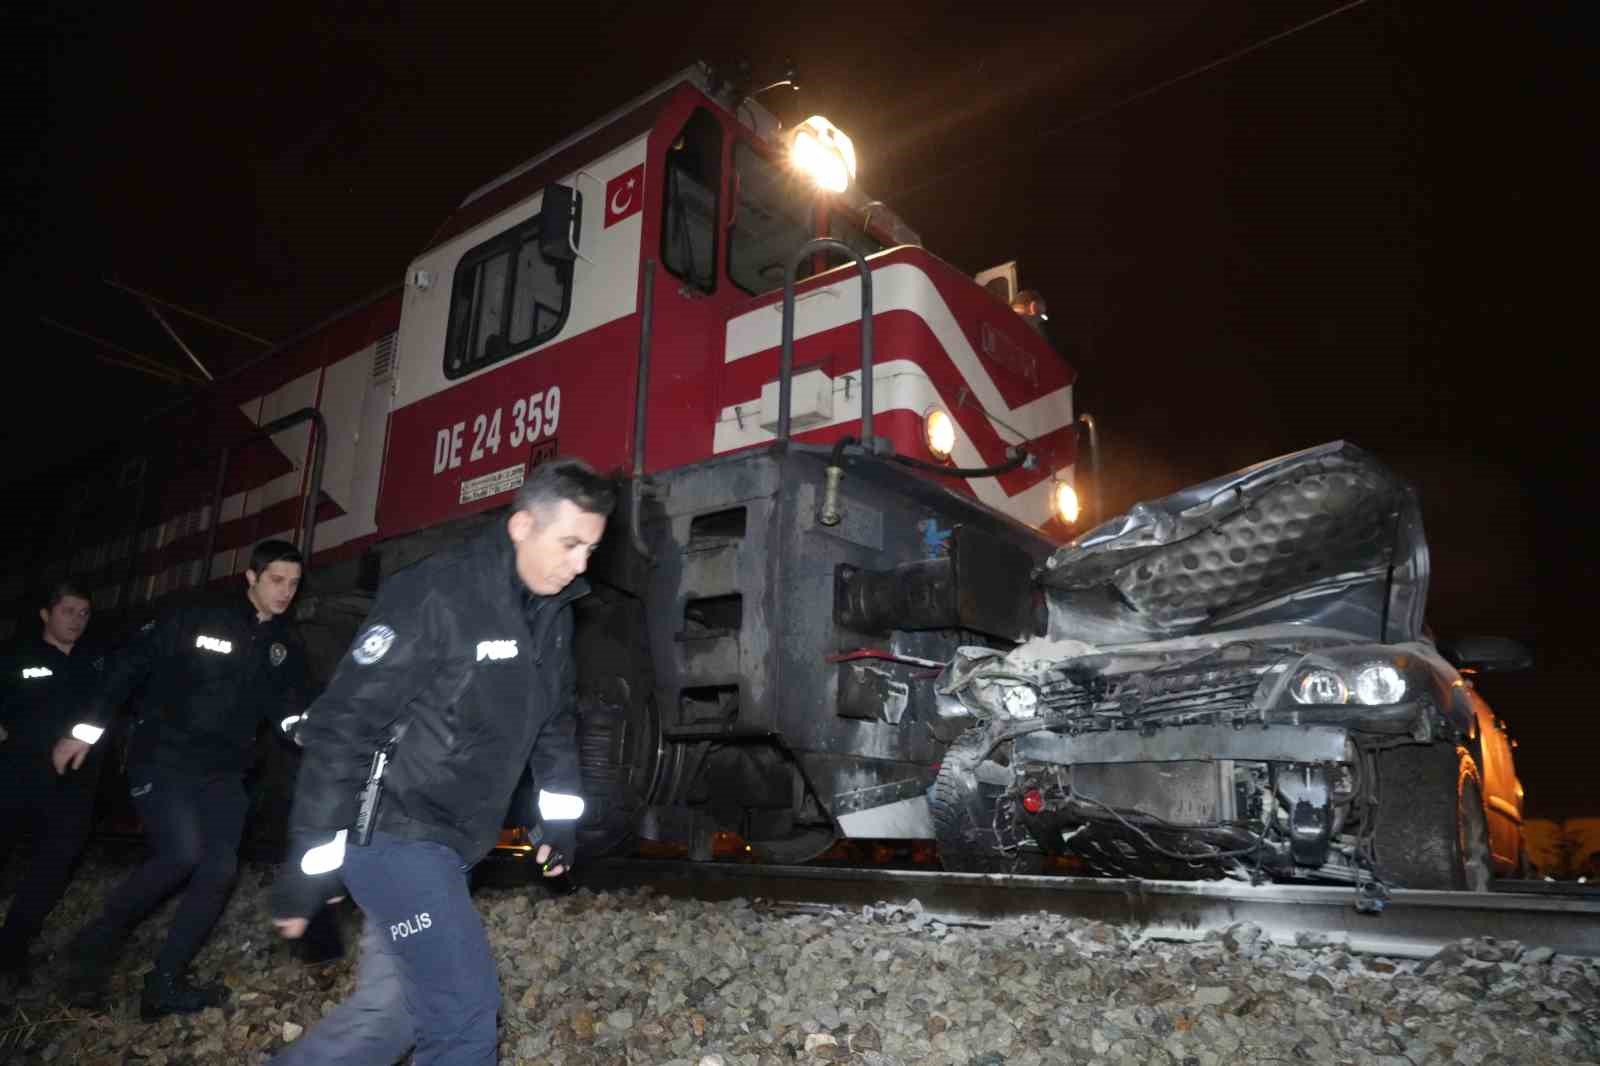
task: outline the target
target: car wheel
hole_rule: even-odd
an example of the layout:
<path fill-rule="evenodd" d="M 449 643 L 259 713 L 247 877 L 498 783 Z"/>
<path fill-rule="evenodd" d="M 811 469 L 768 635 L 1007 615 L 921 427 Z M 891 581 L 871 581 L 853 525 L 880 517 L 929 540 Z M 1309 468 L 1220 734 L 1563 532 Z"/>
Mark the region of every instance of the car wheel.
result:
<path fill-rule="evenodd" d="M 961 872 L 1010 872 L 1015 864 L 1001 849 L 996 825 L 997 804 L 1004 798 L 1005 789 L 984 782 L 979 770 L 989 758 L 991 744 L 987 727 L 979 726 L 968 730 L 956 739 L 945 753 L 929 799 L 929 810 L 939 848 L 940 861 L 946 870 Z"/>
<path fill-rule="evenodd" d="M 1462 758 L 1462 774 L 1457 792 L 1459 851 L 1463 865 L 1463 876 L 1466 890 L 1474 892 L 1489 892 L 1493 875 L 1486 819 L 1480 787 L 1476 775 L 1476 768 L 1469 759 Z"/>
<path fill-rule="evenodd" d="M 1467 751 L 1454 745 L 1402 746 L 1379 754 L 1379 797 L 1375 838 L 1379 875 L 1399 888 L 1488 892 L 1491 876 L 1487 829 L 1476 765 Z"/>

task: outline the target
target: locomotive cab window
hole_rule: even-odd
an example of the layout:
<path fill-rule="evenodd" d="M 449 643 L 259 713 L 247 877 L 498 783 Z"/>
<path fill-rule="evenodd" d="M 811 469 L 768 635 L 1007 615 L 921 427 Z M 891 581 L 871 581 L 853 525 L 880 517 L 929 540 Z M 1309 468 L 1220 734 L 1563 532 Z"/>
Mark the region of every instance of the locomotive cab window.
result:
<path fill-rule="evenodd" d="M 460 377 L 525 351 L 557 335 L 571 307 L 572 263 L 548 259 L 540 248 L 540 221 L 538 215 L 480 244 L 464 255 L 455 272 L 444 359 L 444 373 L 449 379 Z"/>
<path fill-rule="evenodd" d="M 669 272 L 706 293 L 715 289 L 717 265 L 716 225 L 721 166 L 722 126 L 709 112 L 697 108 L 667 152 L 661 251 L 662 263 Z"/>

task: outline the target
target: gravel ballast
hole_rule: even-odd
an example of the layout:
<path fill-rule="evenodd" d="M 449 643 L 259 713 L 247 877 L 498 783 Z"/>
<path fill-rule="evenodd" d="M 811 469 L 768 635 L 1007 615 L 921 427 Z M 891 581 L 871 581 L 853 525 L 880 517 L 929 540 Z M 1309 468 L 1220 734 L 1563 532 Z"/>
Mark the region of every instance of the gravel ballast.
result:
<path fill-rule="evenodd" d="M 482 889 L 476 897 L 498 959 L 502 994 L 500 1062 L 557 1066 L 621 1063 L 727 1066 L 836 1061 L 871 1065 L 1030 1066 L 1049 1064 L 1208 1066 L 1302 1062 L 1388 1066 L 1600 1063 L 1600 961 L 1561 956 L 1502 940 L 1458 941 L 1425 961 L 1354 955 L 1331 945 L 1276 945 L 1248 924 L 1193 944 L 1152 941 L 1105 923 L 1041 914 L 982 926 L 944 925 L 916 905 L 800 910 L 753 901 L 707 903 L 671 899 L 642 891 L 555 896 L 538 886 Z M 234 990 L 229 1007 L 146 1025 L 137 1020 L 137 984 L 165 927 L 165 912 L 143 925 L 117 976 L 115 1006 L 105 1014 L 63 1010 L 48 998 L 59 967 L 49 966 L 0 1013 L 0 1063 L 257 1063 L 316 1023 L 353 986 L 353 961 L 309 967 L 294 958 L 267 925 L 267 867 L 246 867 L 240 886 L 196 969 L 223 977 Z M 81 874 L 48 929 L 46 949 L 58 948 L 93 910 L 122 869 L 97 859 Z M 347 942 L 354 944 L 359 917 L 345 913 Z"/>

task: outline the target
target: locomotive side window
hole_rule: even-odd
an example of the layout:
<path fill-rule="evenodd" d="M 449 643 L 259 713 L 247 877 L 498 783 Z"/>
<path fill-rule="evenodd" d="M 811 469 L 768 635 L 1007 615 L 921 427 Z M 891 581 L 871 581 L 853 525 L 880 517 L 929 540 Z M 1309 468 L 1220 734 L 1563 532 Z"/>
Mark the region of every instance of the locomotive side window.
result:
<path fill-rule="evenodd" d="M 661 261 L 669 272 L 706 293 L 714 290 L 716 281 L 716 227 L 722 144 L 722 125 L 705 109 L 697 109 L 667 151 L 661 254 Z"/>
<path fill-rule="evenodd" d="M 444 359 L 445 377 L 457 378 L 529 349 L 557 335 L 571 307 L 572 264 L 547 260 L 539 248 L 540 223 L 537 216 L 478 245 L 463 256 L 455 272 Z"/>
<path fill-rule="evenodd" d="M 729 233 L 728 268 L 729 278 L 743 290 L 754 295 L 782 287 L 788 258 L 814 235 L 813 189 L 793 172 L 769 161 L 742 139 L 734 149 L 736 212 Z M 812 263 L 802 263 L 797 278 L 810 276 Z"/>

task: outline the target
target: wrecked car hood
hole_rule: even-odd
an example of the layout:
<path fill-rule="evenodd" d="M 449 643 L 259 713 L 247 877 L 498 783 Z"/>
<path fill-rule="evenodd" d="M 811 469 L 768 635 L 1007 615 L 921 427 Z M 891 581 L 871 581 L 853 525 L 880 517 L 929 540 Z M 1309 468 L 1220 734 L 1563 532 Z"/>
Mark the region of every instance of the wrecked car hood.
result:
<path fill-rule="evenodd" d="M 1079 537 L 1050 556 L 1037 575 L 1049 602 L 1049 638 L 1103 645 L 1168 639 L 1239 627 L 1287 624 L 1335 630 L 1385 644 L 1413 641 L 1421 636 L 1428 577 L 1428 555 L 1414 489 L 1362 449 L 1345 442 L 1334 442 L 1267 461 L 1138 506 Z"/>

